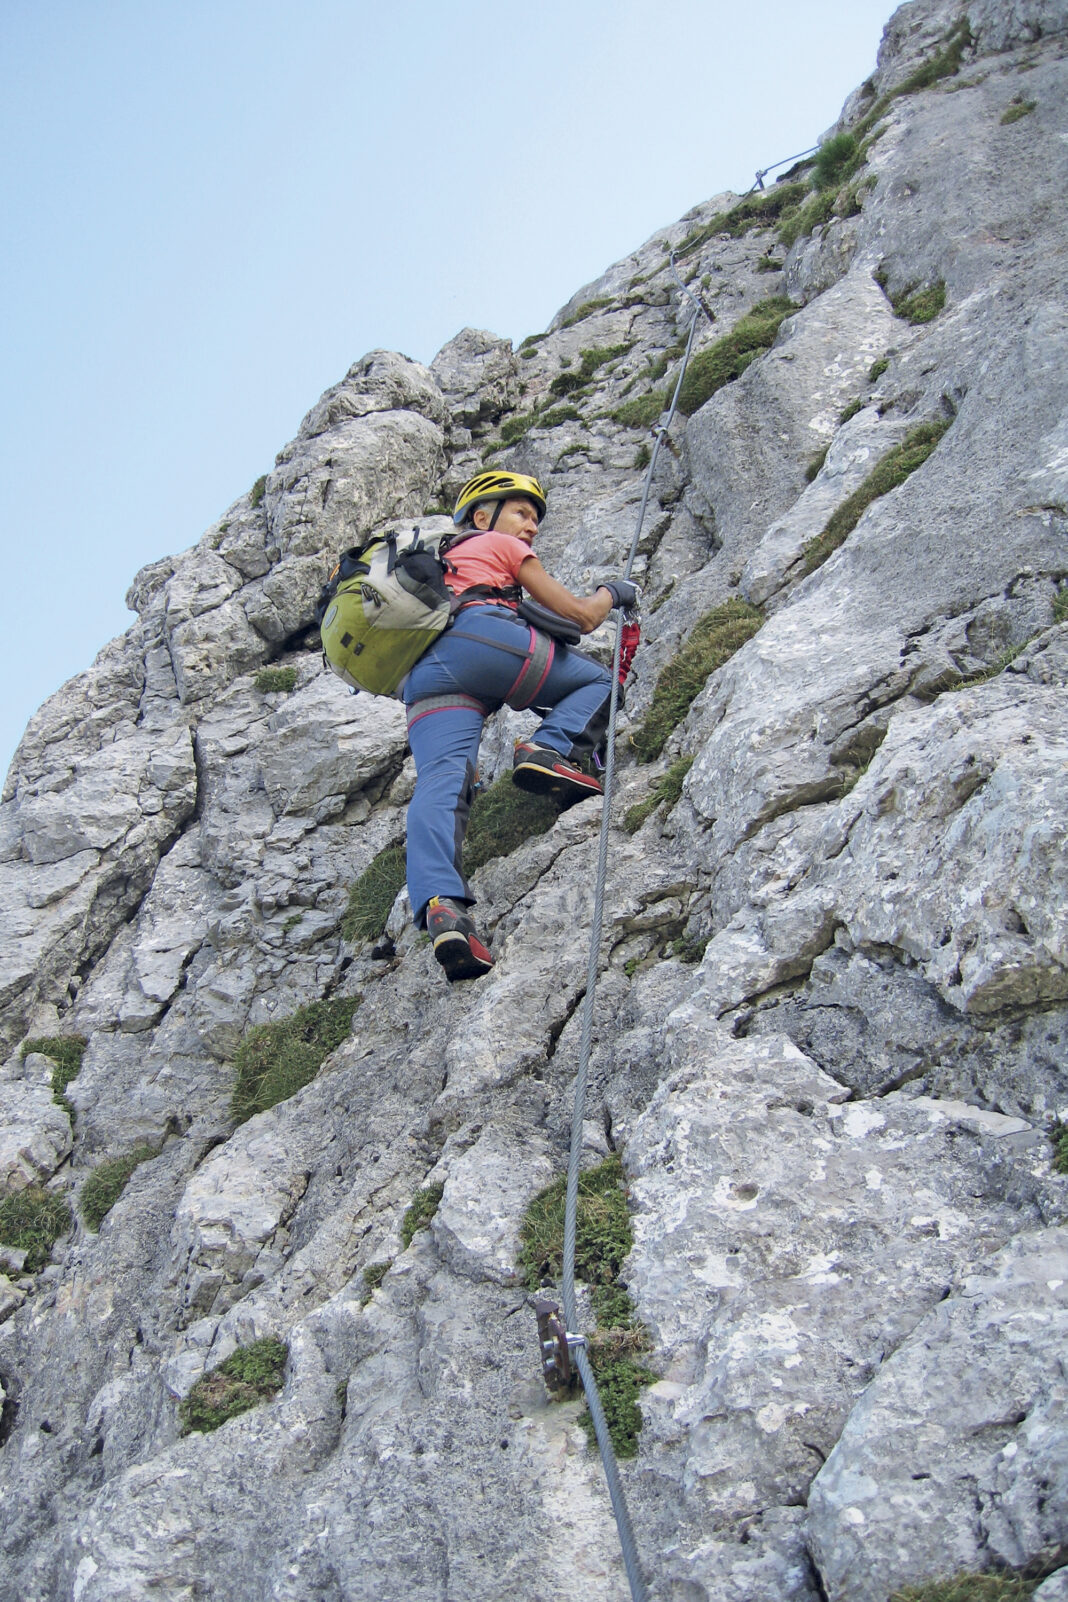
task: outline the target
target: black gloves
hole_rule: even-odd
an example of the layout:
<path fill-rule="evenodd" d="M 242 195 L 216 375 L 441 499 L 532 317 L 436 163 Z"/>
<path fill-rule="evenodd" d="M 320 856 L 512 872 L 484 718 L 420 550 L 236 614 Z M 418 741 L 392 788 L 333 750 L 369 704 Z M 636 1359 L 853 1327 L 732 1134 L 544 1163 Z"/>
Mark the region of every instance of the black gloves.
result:
<path fill-rule="evenodd" d="M 616 580 L 600 585 L 611 594 L 613 607 L 626 611 L 635 606 L 640 592 L 637 586 L 628 580 Z"/>

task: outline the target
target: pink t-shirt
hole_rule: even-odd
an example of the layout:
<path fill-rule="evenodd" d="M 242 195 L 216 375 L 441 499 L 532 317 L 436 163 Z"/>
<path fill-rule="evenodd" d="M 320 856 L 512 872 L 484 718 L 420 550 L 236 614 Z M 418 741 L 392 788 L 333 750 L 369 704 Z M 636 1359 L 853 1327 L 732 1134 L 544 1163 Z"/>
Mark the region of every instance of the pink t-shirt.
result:
<path fill-rule="evenodd" d="M 454 594 L 459 594 L 476 585 L 487 585 L 498 589 L 519 584 L 519 569 L 523 561 L 533 554 L 529 544 L 518 537 L 494 531 L 488 531 L 468 538 L 446 553 L 446 560 L 456 572 L 446 572 L 446 584 Z"/>

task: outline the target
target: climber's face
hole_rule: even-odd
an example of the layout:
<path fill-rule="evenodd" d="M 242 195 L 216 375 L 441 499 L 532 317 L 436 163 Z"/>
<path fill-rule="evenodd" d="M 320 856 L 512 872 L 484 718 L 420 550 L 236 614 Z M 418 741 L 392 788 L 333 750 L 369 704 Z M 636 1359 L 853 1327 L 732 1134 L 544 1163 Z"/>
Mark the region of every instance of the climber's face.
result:
<path fill-rule="evenodd" d="M 530 499 L 517 497 L 508 499 L 501 505 L 494 526 L 495 531 L 512 535 L 532 544 L 538 529 L 538 510 Z M 475 526 L 483 530 L 488 529 L 493 516 L 494 506 L 500 503 L 486 503 L 476 508 L 473 518 Z"/>

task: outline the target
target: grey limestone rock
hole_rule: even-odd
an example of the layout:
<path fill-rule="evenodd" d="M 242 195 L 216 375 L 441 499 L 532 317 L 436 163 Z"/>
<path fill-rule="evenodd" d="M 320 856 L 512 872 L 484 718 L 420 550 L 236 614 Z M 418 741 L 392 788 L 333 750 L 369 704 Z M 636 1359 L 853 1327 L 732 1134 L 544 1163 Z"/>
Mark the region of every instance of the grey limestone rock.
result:
<path fill-rule="evenodd" d="M 998 1565 L 1020 1568 L 1035 1554 L 1062 1544 L 1068 1497 L 1068 1455 L 1058 1421 L 1065 1408 L 1065 1384 L 1055 1353 L 1064 1346 L 1068 1316 L 1068 1236 L 1062 1228 L 1022 1234 L 965 1279 L 955 1295 L 935 1307 L 886 1363 L 858 1403 L 811 1491 L 808 1532 L 830 1599 L 884 1599 L 890 1585 Z"/>
<path fill-rule="evenodd" d="M 846 102 L 843 128 L 937 57 L 963 15 L 972 30 L 957 73 L 891 99 L 857 175 L 854 212 L 798 240 L 777 280 L 760 267 L 773 235 L 702 233 L 740 197 L 713 196 L 576 292 L 545 333 L 520 345 L 465 329 L 427 366 L 372 351 L 319 400 L 269 470 L 187 551 L 143 568 L 129 591 L 137 620 L 30 720 L 0 803 L 1 1181 L 8 1192 L 42 1182 L 74 1207 L 75 1223 L 38 1273 L 25 1247 L 0 1242 L 0 1602 L 377 1599 L 549 1602 L 563 1593 L 616 1602 L 626 1587 L 603 1476 L 571 1402 L 549 1403 L 516 1258 L 524 1209 L 565 1168 L 583 1034 L 591 1037 L 580 1162 L 622 1155 L 635 1241 L 621 1275 L 650 1338 L 637 1457 L 621 1469 L 654 1602 L 879 1602 L 917 1576 L 1054 1562 L 1066 1536 L 1062 1281 L 1068 1187 L 1048 1132 L 1068 1120 L 1068 925 L 1065 920 L 1068 490 L 1062 252 L 1066 182 L 1063 0 L 912 0 L 891 18 L 872 80 Z M 621 572 L 635 531 L 648 434 L 623 407 L 672 383 L 689 324 L 664 245 L 717 311 L 702 348 L 783 283 L 796 304 L 773 345 L 662 441 L 634 571 L 644 586 L 643 642 L 619 721 L 598 990 L 585 1012 L 600 808 L 588 801 L 473 873 L 474 915 L 495 967 L 476 983 L 449 986 L 391 884 L 374 938 L 342 937 L 350 886 L 403 836 L 414 777 L 398 703 L 351 694 L 321 666 L 313 624 L 316 594 L 341 548 L 401 520 L 431 518 L 483 460 L 544 478 L 551 506 L 537 546 L 549 570 L 578 592 Z M 350 1033 L 301 1090 L 238 1126 L 231 1113 L 235 1053 L 249 1029 L 337 997 L 357 1001 Z M 761 629 L 709 678 L 654 764 L 638 763 L 628 741 L 702 614 L 738 596 L 764 608 Z M 281 1394 L 208 1434 L 181 1435 L 180 1400 L 237 1348 L 269 1335 L 289 1348 Z M 930 422 L 946 430 L 922 466 L 871 504 L 829 559 L 806 575 L 803 551 L 893 448 Z M 26 1036 L 77 1033 L 89 1039 L 63 1111 Z M 77 1203 L 97 1164 L 150 1148 L 95 1233 Z M 504 712 L 487 723 L 480 777 L 497 780 L 537 714 Z M 895 315 L 893 298 L 941 280 L 946 307 L 926 324 Z M 680 784 L 632 834 L 619 823 L 669 775 Z M 405 1245 L 406 1209 L 431 1186 L 438 1208 Z M 293 688 L 256 688 L 264 664 L 292 668 Z M 1026 90 L 1034 111 L 1006 125 L 1002 114 Z"/>

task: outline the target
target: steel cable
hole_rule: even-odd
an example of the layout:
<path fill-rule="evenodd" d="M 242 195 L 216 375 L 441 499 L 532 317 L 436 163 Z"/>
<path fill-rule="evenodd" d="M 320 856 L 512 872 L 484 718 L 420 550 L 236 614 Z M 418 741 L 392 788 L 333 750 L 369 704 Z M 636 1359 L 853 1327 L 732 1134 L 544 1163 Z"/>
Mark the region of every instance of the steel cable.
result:
<path fill-rule="evenodd" d="M 576 1333 L 575 1260 L 579 1171 L 597 981 L 600 960 L 611 807 L 615 765 L 615 732 L 619 695 L 619 669 L 622 644 L 623 613 L 617 614 L 597 869 L 578 1068 L 576 1080 L 566 1192 L 562 1279 L 562 1299 L 567 1333 Z M 648 1595 L 640 1568 L 637 1548 L 609 1430 L 584 1342 L 580 1338 L 568 1346 L 580 1374 L 599 1449 L 615 1518 L 633 1602 L 647 1602 Z M 694 307 L 687 343 L 669 408 L 656 427 L 654 446 L 647 469 L 637 522 L 623 575 L 628 580 L 636 557 L 660 447 L 675 414 L 700 315 L 711 316 L 685 285 L 678 274 L 673 251 L 670 266 L 682 293 Z"/>

